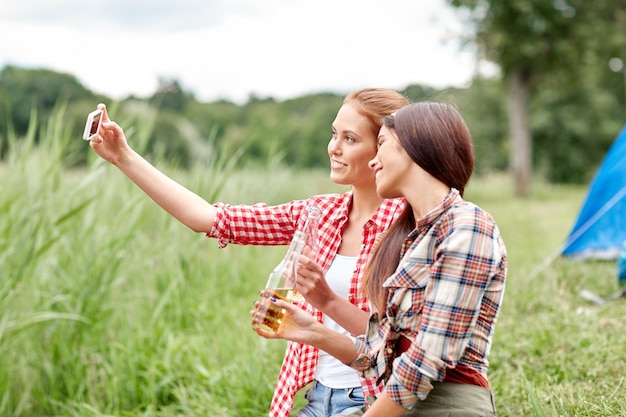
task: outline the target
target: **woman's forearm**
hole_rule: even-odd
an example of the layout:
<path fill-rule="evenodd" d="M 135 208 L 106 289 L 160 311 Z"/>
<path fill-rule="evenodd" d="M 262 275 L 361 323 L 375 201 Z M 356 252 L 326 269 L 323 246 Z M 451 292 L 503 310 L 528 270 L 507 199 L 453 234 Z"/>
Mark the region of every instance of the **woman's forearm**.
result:
<path fill-rule="evenodd" d="M 216 212 L 216 208 L 198 195 L 167 176 L 134 151 L 129 149 L 124 156 L 116 161 L 115 165 L 156 203 L 170 214 L 195 232 L 207 232 L 211 230 Z"/>
<path fill-rule="evenodd" d="M 356 359 L 357 353 L 354 341 L 347 336 L 343 334 L 338 333 L 323 326 L 320 326 L 320 330 L 316 333 L 315 337 L 311 340 L 310 344 L 324 351 L 333 356 L 343 363 L 351 363 Z"/>
<path fill-rule="evenodd" d="M 367 329 L 367 325 L 370 317 L 369 313 L 364 311 L 352 304 L 347 299 L 337 296 L 327 302 L 321 310 L 338 324 L 356 337 L 365 333 Z"/>

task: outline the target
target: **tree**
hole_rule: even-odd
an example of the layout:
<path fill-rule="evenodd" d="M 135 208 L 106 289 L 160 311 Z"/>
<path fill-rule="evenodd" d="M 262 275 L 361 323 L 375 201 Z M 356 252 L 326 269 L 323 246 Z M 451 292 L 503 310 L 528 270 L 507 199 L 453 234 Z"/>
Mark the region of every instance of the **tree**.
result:
<path fill-rule="evenodd" d="M 193 94 L 184 91 L 181 86 L 178 80 L 174 79 L 167 79 L 160 77 L 157 90 L 150 100 L 155 106 L 163 110 L 168 110 L 183 113 L 189 103 L 195 101 Z"/>
<path fill-rule="evenodd" d="M 507 170 L 508 166 L 509 144 L 507 140 L 507 127 L 506 104 L 503 86 L 501 80 L 477 76 L 473 80 L 470 88 L 459 90 L 455 93 L 454 98 L 472 134 L 473 141 L 476 158 L 474 171 L 478 174 L 485 174 L 496 171 L 502 172 Z"/>
<path fill-rule="evenodd" d="M 532 171 L 532 139 L 529 112 L 529 101 L 535 88 L 542 85 L 542 78 L 557 76 L 571 81 L 584 76 L 584 62 L 597 57 L 621 42 L 622 37 L 614 35 L 623 31 L 623 13 L 625 0 L 614 0 L 602 2 L 590 2 L 582 0 L 448 0 L 452 6 L 468 11 L 469 22 L 473 28 L 470 39 L 477 47 L 481 58 L 494 62 L 499 66 L 507 88 L 509 125 L 511 140 L 510 167 L 514 178 L 516 195 L 524 197 L 529 194 Z"/>

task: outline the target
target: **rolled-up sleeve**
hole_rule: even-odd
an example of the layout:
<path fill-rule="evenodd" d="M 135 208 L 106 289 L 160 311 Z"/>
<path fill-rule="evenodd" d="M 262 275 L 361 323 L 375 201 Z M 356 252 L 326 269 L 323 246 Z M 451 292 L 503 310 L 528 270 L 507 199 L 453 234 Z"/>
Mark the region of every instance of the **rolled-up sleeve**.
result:
<path fill-rule="evenodd" d="M 272 207 L 262 203 L 251 205 L 231 205 L 223 203 L 214 204 L 217 210 L 212 229 L 205 236 L 218 239 L 218 247 L 223 248 L 229 244 L 252 245 L 287 245 L 291 240 L 296 229 L 298 220 L 302 212 L 306 207 L 306 201 L 295 201 Z"/>

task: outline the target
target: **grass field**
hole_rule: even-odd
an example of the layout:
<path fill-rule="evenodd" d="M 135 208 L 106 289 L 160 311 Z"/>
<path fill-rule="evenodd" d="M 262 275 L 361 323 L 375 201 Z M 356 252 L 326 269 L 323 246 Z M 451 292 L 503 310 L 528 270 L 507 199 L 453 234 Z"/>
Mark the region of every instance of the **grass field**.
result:
<path fill-rule="evenodd" d="M 118 172 L 94 157 L 88 170 L 63 170 L 58 141 L 52 140 L 38 148 L 27 145 L 12 149 L 10 157 L 0 168 L 0 312 L 0 416 L 122 416 L 126 417 L 223 416 L 263 416 L 267 412 L 285 343 L 261 339 L 251 330 L 249 312 L 268 273 L 286 249 L 233 246 L 218 250 L 216 242 L 193 233 L 164 213 Z M 490 377 L 500 416 L 626 416 L 626 303 L 623 298 L 597 307 L 578 294 L 584 288 L 606 297 L 617 290 L 614 262 L 574 262 L 557 255 L 585 196 L 585 187 L 559 187 L 534 183 L 532 199 L 514 199 L 507 177 L 474 178 L 465 196 L 494 214 L 507 244 L 510 262 L 505 299 L 492 351 Z M 327 172 L 292 172 L 278 166 L 258 171 L 231 171 L 211 160 L 189 172 L 163 168 L 167 173 L 210 200 L 218 199 L 232 203 L 278 202 L 324 192 L 342 191 L 328 182 Z"/>

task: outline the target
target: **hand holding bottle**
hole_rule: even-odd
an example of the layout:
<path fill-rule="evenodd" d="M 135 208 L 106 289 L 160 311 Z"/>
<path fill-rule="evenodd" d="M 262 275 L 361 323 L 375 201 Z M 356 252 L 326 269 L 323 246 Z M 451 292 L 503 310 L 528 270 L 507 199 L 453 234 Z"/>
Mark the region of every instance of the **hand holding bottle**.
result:
<path fill-rule="evenodd" d="M 302 255 L 298 257 L 297 274 L 297 285 L 298 293 L 302 295 L 306 301 L 318 310 L 324 311 L 326 303 L 338 295 L 331 289 L 326 280 L 324 270 L 314 261 L 314 257 L 309 248 L 305 247 Z"/>
<path fill-rule="evenodd" d="M 282 260 L 273 270 L 270 274 L 264 292 L 265 296 L 259 302 L 255 304 L 256 308 L 255 314 L 253 314 L 253 329 L 273 333 L 277 332 L 283 320 L 285 314 L 285 310 L 270 302 L 268 298 L 272 297 L 290 302 L 293 301 L 297 275 L 296 274 L 295 267 L 305 242 L 305 236 L 301 231 L 297 231 L 294 236 L 287 252 Z"/>
<path fill-rule="evenodd" d="M 271 295 L 263 297 L 261 301 L 255 304 L 256 310 L 253 316 L 253 326 L 255 330 L 261 330 L 265 332 L 277 332 L 284 318 L 285 310 L 268 301 L 270 296 L 290 302 L 295 301 L 305 301 L 296 289 L 297 270 L 300 258 L 306 245 L 309 255 L 314 250 L 317 244 L 317 232 L 321 210 L 315 206 L 307 207 L 308 213 L 304 228 L 295 232 L 286 255 L 271 273 L 265 287 L 265 292 Z"/>
<path fill-rule="evenodd" d="M 255 302 L 255 309 L 251 313 L 253 319 L 253 323 L 264 320 L 263 312 L 266 304 L 271 305 L 274 310 L 278 310 L 284 313 L 279 326 L 274 330 L 265 326 L 252 326 L 256 333 L 265 338 L 272 339 L 284 339 L 296 342 L 311 344 L 318 336 L 323 327 L 314 317 L 298 306 L 281 298 L 276 298 L 271 291 L 263 290 L 261 293 L 262 300 Z"/>

